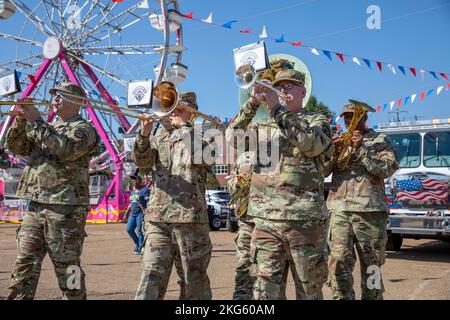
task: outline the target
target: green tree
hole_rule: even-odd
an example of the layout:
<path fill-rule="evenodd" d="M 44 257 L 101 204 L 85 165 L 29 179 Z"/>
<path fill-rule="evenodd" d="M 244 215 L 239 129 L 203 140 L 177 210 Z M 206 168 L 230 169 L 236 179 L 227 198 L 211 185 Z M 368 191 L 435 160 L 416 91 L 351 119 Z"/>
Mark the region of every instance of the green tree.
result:
<path fill-rule="evenodd" d="M 335 114 L 329 107 L 322 102 L 319 102 L 315 96 L 313 95 L 312 94 L 307 104 L 306 108 L 308 112 L 318 112 L 322 113 L 329 119 L 334 119 L 336 115 Z"/>

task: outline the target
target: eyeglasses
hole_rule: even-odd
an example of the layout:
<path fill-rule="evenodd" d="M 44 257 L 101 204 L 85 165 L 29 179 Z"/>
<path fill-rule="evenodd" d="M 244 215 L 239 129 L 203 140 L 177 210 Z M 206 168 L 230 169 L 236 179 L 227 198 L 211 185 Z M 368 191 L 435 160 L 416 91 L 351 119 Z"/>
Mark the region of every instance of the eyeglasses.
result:
<path fill-rule="evenodd" d="M 280 91 L 283 89 L 285 90 L 283 91 L 287 91 L 292 89 L 296 84 L 290 83 L 290 82 L 283 85 L 279 85 L 275 86 L 275 90 L 276 89 Z"/>

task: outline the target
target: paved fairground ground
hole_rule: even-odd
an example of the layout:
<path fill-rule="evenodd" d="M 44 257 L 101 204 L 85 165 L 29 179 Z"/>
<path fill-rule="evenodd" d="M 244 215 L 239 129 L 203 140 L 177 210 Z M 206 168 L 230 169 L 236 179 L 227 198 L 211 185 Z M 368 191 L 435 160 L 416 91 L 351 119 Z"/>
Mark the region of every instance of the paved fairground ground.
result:
<path fill-rule="evenodd" d="M 110 224 L 106 225 L 88 225 L 86 239 L 82 259 L 82 263 L 87 276 L 88 299 L 133 299 L 140 277 L 140 257 L 132 254 L 133 244 L 125 230 L 126 224 Z M 385 288 L 385 299 L 404 299 L 408 300 L 421 299 L 450 299 L 450 243 L 432 240 L 418 240 L 406 239 L 400 252 L 388 252 L 386 262 L 382 269 Z M 234 287 L 233 276 L 236 262 L 234 240 L 235 234 L 222 229 L 210 233 L 214 247 L 208 273 L 210 277 L 213 294 L 213 299 L 231 299 Z M 16 255 L 15 231 L 18 225 L 8 223 L 0 225 L 0 299 L 6 297 L 11 268 Z M 47 255 L 44 263 L 35 299 L 59 299 L 60 295 L 52 265 Z M 165 299 L 177 299 L 179 294 L 175 271 L 173 270 Z M 287 290 L 287 299 L 294 299 L 295 295 L 291 276 L 289 276 Z M 355 273 L 356 293 L 359 298 L 359 267 L 355 266 Z M 323 290 L 325 299 L 331 299 L 330 289 L 326 285 Z"/>

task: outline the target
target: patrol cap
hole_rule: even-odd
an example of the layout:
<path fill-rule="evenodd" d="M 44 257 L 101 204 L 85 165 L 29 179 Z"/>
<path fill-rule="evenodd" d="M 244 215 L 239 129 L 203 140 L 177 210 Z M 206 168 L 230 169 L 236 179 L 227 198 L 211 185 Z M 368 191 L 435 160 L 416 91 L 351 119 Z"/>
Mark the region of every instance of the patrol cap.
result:
<path fill-rule="evenodd" d="M 139 168 L 137 168 L 130 174 L 129 178 L 130 176 L 130 179 L 135 180 L 142 180 L 142 179 L 139 174 Z"/>
<path fill-rule="evenodd" d="M 75 84 L 70 82 L 61 82 L 60 84 L 55 87 L 50 89 L 49 92 L 52 96 L 57 94 L 57 92 L 66 93 L 82 97 L 84 97 L 83 90 L 82 88 Z"/>
<path fill-rule="evenodd" d="M 196 100 L 196 96 L 195 92 L 183 92 L 179 94 L 179 100 L 183 102 L 193 109 L 198 110 L 198 106 Z"/>
<path fill-rule="evenodd" d="M 367 104 L 366 103 L 355 100 L 349 99 L 349 103 L 345 105 L 343 111 L 340 116 L 341 117 L 346 113 L 354 113 L 356 106 L 362 107 L 366 112 L 375 112 L 376 110 Z"/>
<path fill-rule="evenodd" d="M 275 87 L 279 82 L 284 81 L 289 81 L 297 83 L 303 86 L 305 82 L 305 75 L 299 71 L 294 69 L 283 69 L 278 72 L 275 77 L 275 81 L 271 84 Z"/>

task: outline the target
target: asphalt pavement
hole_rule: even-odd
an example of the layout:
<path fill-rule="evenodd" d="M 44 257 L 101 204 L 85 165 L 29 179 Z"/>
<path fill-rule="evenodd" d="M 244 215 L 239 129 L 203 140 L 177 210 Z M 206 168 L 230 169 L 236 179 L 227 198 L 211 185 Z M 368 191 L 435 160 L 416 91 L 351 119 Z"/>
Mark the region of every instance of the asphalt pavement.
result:
<path fill-rule="evenodd" d="M 140 278 L 140 257 L 132 254 L 133 244 L 127 233 L 125 224 L 110 224 L 106 225 L 87 225 L 88 236 L 85 241 L 82 262 L 86 275 L 88 299 L 134 299 L 135 292 Z M 431 299 L 450 300 L 450 243 L 433 240 L 421 240 L 405 239 L 401 252 L 388 251 L 385 264 L 382 269 L 385 291 L 385 299 L 400 300 Z M 234 287 L 233 277 L 236 261 L 234 240 L 235 234 L 224 229 L 217 231 L 211 231 L 210 236 L 214 246 L 210 265 L 208 271 L 212 287 L 213 299 L 231 299 Z M 16 254 L 15 232 L 18 225 L 8 223 L 0 225 L 0 300 L 6 296 L 9 283 L 10 273 Z M 59 299 L 60 295 L 53 269 L 51 262 L 47 256 L 44 262 L 36 295 L 36 299 Z M 179 290 L 176 281 L 176 273 L 173 269 L 165 299 L 178 299 Z M 289 274 L 287 290 L 287 299 L 295 299 L 295 294 L 291 276 Z M 355 270 L 355 289 L 358 299 L 360 294 L 359 285 L 359 268 L 357 263 Z M 331 289 L 324 285 L 324 299 L 331 299 Z"/>

